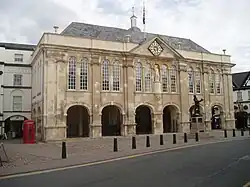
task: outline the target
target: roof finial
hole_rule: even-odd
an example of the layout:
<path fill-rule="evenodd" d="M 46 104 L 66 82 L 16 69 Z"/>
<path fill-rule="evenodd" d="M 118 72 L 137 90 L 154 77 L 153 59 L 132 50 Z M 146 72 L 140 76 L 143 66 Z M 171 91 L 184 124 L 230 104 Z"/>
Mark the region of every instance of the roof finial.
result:
<path fill-rule="evenodd" d="M 133 15 L 130 17 L 131 21 L 131 28 L 136 27 L 137 27 L 137 25 L 136 21 L 137 17 L 135 15 L 135 10 L 133 5 L 132 10 Z"/>
<path fill-rule="evenodd" d="M 135 16 L 135 10 L 133 5 L 132 9 L 132 13 L 133 15 L 131 16 Z"/>

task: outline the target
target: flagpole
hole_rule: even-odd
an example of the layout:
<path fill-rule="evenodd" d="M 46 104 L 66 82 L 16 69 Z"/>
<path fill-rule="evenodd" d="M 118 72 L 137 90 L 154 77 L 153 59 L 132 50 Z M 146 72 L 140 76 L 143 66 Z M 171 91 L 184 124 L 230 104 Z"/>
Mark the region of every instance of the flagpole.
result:
<path fill-rule="evenodd" d="M 144 40 L 146 40 L 146 26 L 145 22 L 146 24 L 145 19 L 145 1 L 143 0 L 143 27 L 144 25 L 143 29 L 144 35 Z"/>

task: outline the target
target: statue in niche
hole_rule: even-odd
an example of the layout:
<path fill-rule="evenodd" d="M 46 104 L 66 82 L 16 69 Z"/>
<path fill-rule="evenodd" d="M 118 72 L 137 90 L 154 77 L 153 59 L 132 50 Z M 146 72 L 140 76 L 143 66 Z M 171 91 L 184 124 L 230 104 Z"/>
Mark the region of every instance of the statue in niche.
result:
<path fill-rule="evenodd" d="M 156 64 L 155 67 L 155 81 L 160 81 L 160 76 L 159 69 L 159 65 Z"/>
<path fill-rule="evenodd" d="M 200 116 L 201 115 L 200 110 L 200 102 L 204 101 L 203 100 L 202 98 L 199 100 L 198 100 L 196 95 L 194 95 L 193 98 L 194 104 L 195 102 L 194 109 L 194 115 L 196 116 Z"/>

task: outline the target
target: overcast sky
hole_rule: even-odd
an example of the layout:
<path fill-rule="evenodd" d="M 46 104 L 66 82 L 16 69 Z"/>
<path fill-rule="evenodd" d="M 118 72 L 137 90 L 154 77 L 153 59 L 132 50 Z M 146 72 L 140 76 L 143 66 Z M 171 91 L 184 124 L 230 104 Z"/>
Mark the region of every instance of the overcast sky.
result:
<path fill-rule="evenodd" d="M 226 53 L 232 55 L 232 62 L 237 64 L 233 70 L 234 72 L 250 70 L 250 0 L 146 0 L 146 31 L 150 32 L 168 35 L 188 38 L 214 53 L 221 53 L 224 48 L 228 51 Z M 0 0 L 0 41 L 37 44 L 43 32 L 53 32 L 53 25 L 59 26 L 59 33 L 71 22 L 74 21 L 125 28 L 129 28 L 130 24 L 129 18 L 132 14 L 131 7 L 135 6 L 136 14 L 138 18 L 138 26 L 142 29 L 142 0 L 47 0 Z"/>

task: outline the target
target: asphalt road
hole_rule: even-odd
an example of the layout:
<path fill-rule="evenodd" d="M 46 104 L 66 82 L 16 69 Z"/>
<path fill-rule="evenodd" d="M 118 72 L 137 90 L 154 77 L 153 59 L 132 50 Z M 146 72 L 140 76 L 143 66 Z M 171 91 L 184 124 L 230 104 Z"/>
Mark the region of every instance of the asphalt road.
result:
<path fill-rule="evenodd" d="M 101 164 L 100 165 L 88 166 L 60 171 L 14 178 L 3 180 L 0 181 L 0 186 L 5 187 L 61 187 L 135 187 L 179 187 L 183 186 L 188 187 L 194 186 L 201 187 L 241 187 L 246 183 L 250 181 L 250 139 L 245 140 L 221 143 L 195 147 L 160 153 Z"/>

